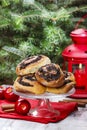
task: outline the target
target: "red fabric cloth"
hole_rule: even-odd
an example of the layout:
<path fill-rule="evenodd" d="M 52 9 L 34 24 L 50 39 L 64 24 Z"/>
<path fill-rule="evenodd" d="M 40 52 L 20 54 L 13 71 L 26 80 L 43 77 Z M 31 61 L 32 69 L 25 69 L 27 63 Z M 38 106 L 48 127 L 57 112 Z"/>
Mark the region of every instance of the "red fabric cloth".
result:
<path fill-rule="evenodd" d="M 77 110 L 77 103 L 73 102 L 68 103 L 62 102 L 51 102 L 51 104 L 55 109 L 60 111 L 60 115 L 59 115 L 55 118 L 51 119 L 53 118 L 44 118 L 46 117 L 38 118 L 40 117 L 36 118 L 38 117 L 33 117 L 29 115 L 27 116 L 20 115 L 15 112 L 10 113 L 6 113 L 2 111 L 1 106 L 3 104 L 10 103 L 8 101 L 4 100 L 0 100 L 0 117 L 5 118 L 19 119 L 24 120 L 36 122 L 48 124 L 47 123 L 53 122 L 57 122 L 60 121 L 64 119 L 69 115 L 76 110 Z M 38 101 L 39 100 L 33 100 L 29 99 L 29 100 L 31 104 L 31 106 L 32 108 L 36 106 Z"/>
<path fill-rule="evenodd" d="M 83 89 L 76 89 L 75 93 L 69 96 L 70 98 L 83 99 L 87 99 L 87 90 Z"/>

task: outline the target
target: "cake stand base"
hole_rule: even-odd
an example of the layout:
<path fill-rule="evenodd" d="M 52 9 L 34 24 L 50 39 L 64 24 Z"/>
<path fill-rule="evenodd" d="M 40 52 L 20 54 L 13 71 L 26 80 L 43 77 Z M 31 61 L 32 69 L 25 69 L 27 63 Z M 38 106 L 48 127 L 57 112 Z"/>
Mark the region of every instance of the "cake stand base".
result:
<path fill-rule="evenodd" d="M 29 112 L 29 116 L 30 115 L 34 117 L 38 117 L 47 118 L 54 118 L 60 115 L 60 112 L 59 111 L 54 109 L 51 104 L 49 100 L 50 99 L 38 99 L 38 104 L 35 108 L 30 110 Z"/>

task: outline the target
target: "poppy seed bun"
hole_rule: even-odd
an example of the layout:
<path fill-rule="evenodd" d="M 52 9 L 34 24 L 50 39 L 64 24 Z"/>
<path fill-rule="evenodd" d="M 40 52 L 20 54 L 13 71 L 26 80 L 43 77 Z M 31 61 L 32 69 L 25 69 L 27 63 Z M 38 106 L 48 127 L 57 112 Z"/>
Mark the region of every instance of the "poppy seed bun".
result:
<path fill-rule="evenodd" d="M 65 71 L 63 71 L 64 75 L 65 75 L 65 79 L 64 84 L 60 87 L 58 88 L 57 86 L 56 88 L 46 87 L 46 92 L 57 94 L 63 94 L 69 92 L 74 86 L 75 88 L 76 80 L 75 82 L 75 78 L 73 74 L 73 73 Z"/>
<path fill-rule="evenodd" d="M 49 87 L 59 87 L 63 85 L 65 80 L 64 78 L 64 74 L 59 65 L 57 64 L 51 63 L 46 65 L 45 65 L 41 67 L 37 70 L 35 74 L 36 78 L 38 81 L 39 82 L 43 85 Z"/>
<path fill-rule="evenodd" d="M 25 59 L 23 61 L 17 65 L 16 69 L 16 73 L 19 77 L 20 76 L 26 75 L 30 73 L 35 73 L 40 67 L 49 63 L 51 63 L 51 61 L 48 57 L 43 55 L 38 55 L 40 56 L 32 56 Z"/>
<path fill-rule="evenodd" d="M 17 78 L 14 83 L 14 85 L 13 85 L 15 90 L 19 92 L 22 92 L 27 93 L 25 92 L 29 93 L 32 93 L 38 95 L 39 94 L 43 94 L 45 92 L 46 88 L 47 87 L 45 87 L 39 83 L 36 79 L 34 74 L 32 74 L 25 76 L 21 77 L 17 77 Z"/>

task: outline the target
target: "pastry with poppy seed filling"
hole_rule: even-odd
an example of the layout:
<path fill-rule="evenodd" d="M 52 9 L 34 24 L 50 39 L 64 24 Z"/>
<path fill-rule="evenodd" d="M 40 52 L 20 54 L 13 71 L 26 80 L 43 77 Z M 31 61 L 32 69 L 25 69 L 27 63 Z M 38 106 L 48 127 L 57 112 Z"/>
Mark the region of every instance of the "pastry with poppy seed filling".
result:
<path fill-rule="evenodd" d="M 46 92 L 57 94 L 63 94 L 68 92 L 75 86 L 75 82 L 71 82 L 67 83 L 62 86 L 58 88 L 57 87 L 55 88 L 48 87 L 46 88 Z"/>
<path fill-rule="evenodd" d="M 59 65 L 57 64 L 51 63 L 46 65 L 45 65 L 41 67 L 37 70 L 35 74 L 36 78 L 38 81 L 39 82 L 43 85 L 47 87 L 59 87 L 63 85 L 65 80 L 63 71 L 61 69 Z"/>
<path fill-rule="evenodd" d="M 20 63 L 17 65 L 16 69 L 16 73 L 18 76 L 22 76 L 27 75 L 31 73 L 35 73 L 41 66 L 51 63 L 51 61 L 47 56 L 41 55 L 37 55 L 39 56 L 33 56 L 26 58 Z"/>
<path fill-rule="evenodd" d="M 64 75 L 65 75 L 65 79 L 64 83 L 61 87 L 57 88 L 58 87 L 54 88 L 48 87 L 46 88 L 46 92 L 57 94 L 63 94 L 69 92 L 74 86 L 75 88 L 76 83 L 75 78 L 73 74 L 73 73 L 65 71 L 63 71 Z"/>
<path fill-rule="evenodd" d="M 46 88 L 47 87 L 45 87 L 39 83 L 36 79 L 34 74 L 30 74 L 25 76 L 19 77 L 17 77 L 16 81 L 15 79 L 14 85 L 13 85 L 15 90 L 19 92 L 28 93 L 32 93 L 37 95 L 42 94 L 45 92 Z"/>
<path fill-rule="evenodd" d="M 72 72 L 64 71 L 63 72 L 65 76 L 65 83 L 73 82 L 77 82 L 75 80 L 75 77 L 73 73 Z"/>

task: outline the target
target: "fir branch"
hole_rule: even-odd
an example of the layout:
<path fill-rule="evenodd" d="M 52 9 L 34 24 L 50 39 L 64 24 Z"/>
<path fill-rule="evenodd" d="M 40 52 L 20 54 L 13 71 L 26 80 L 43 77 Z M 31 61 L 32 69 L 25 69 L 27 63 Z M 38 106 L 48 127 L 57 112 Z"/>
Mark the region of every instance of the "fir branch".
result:
<path fill-rule="evenodd" d="M 8 53 L 6 51 L 2 50 L 0 50 L 0 57 L 4 57 L 3 58 L 8 56 Z"/>
<path fill-rule="evenodd" d="M 2 50 L 0 52 L 0 63 L 4 63 L 5 60 L 9 55 L 6 51 Z"/>
<path fill-rule="evenodd" d="M 10 5 L 10 1 L 8 0 L 3 0 L 2 3 L 2 7 L 6 7 Z"/>
<path fill-rule="evenodd" d="M 28 12 L 27 10 L 27 12 L 20 16 L 20 19 L 24 20 L 23 19 L 25 20 L 25 18 L 29 20 L 31 20 L 31 18 L 34 19 L 38 19 L 36 18 L 41 19 L 44 21 L 46 20 L 50 21 L 48 20 L 56 21 L 61 19 L 64 18 L 68 19 L 70 15 L 67 10 L 62 7 L 62 8 L 55 12 L 51 11 L 47 11 L 46 9 L 42 10 L 40 11 L 42 12 L 36 11 L 30 11 Z"/>
<path fill-rule="evenodd" d="M 80 7 L 74 7 L 73 6 L 72 11 L 70 7 L 69 14 L 73 14 L 73 13 L 78 11 L 82 11 L 86 9 L 87 9 L 87 5 Z"/>
<path fill-rule="evenodd" d="M 46 9 L 43 5 L 38 2 L 34 1 L 33 5 L 39 10 L 42 11 L 42 10 L 46 10 Z"/>
<path fill-rule="evenodd" d="M 0 27 L 1 31 L 3 29 L 5 29 L 9 27 L 9 20 L 5 18 L 4 20 L 1 16 L 0 19 L 3 19 L 1 20 L 0 21 Z"/>
<path fill-rule="evenodd" d="M 19 50 L 22 51 L 22 56 L 25 57 L 30 55 L 34 55 L 38 54 L 43 50 L 40 50 L 40 48 L 31 43 L 33 42 L 31 38 L 29 38 L 28 41 L 24 42 L 22 42 L 19 46 Z"/>
<path fill-rule="evenodd" d="M 1 69 L 0 70 L 0 84 L 2 84 L 1 81 L 2 79 L 2 81 L 6 79 L 8 79 L 12 81 L 12 83 L 14 79 L 15 81 L 16 75 L 15 70 L 15 66 L 13 66 L 11 62 L 11 64 L 8 64 L 11 66 L 5 65 L 4 61 L 3 64 L 0 64 L 0 68 L 3 68 Z M 5 85 L 5 80 L 4 83 Z"/>
<path fill-rule="evenodd" d="M 19 56 L 22 57 L 22 52 L 18 49 L 13 47 L 3 46 L 2 49 L 8 52 Z"/>
<path fill-rule="evenodd" d="M 64 18 L 66 18 L 66 21 L 70 16 L 70 15 L 68 11 L 64 8 L 63 7 L 61 8 L 57 11 L 55 12 L 57 13 L 53 12 L 52 15 L 51 20 L 56 21 L 58 21 Z"/>

